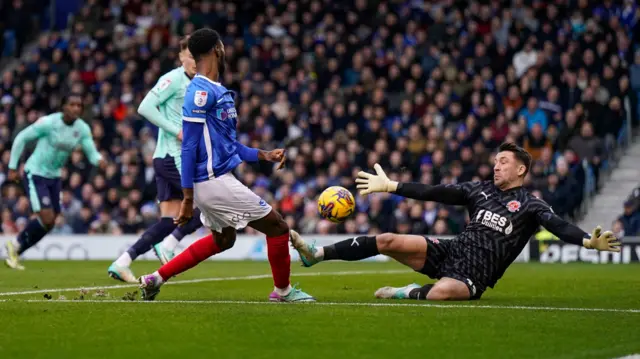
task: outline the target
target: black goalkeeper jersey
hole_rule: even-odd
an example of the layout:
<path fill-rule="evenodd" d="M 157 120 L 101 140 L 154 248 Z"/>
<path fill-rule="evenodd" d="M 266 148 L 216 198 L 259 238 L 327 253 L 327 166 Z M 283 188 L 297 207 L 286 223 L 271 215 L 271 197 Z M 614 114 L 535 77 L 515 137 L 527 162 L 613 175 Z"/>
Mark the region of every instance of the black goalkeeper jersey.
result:
<path fill-rule="evenodd" d="M 499 189 L 490 181 L 483 182 L 468 182 L 452 185 L 431 186 L 415 183 L 401 183 L 395 193 L 405 197 L 454 205 L 463 205 L 467 208 L 470 220 L 463 232 L 452 241 L 459 247 L 458 253 L 465 257 L 460 270 L 475 276 L 486 285 L 492 287 L 523 249 L 529 240 L 541 225 L 564 241 L 582 245 L 583 238 L 588 237 L 587 233 L 557 216 L 546 202 L 535 197 L 522 187 L 518 187 L 503 191 Z"/>

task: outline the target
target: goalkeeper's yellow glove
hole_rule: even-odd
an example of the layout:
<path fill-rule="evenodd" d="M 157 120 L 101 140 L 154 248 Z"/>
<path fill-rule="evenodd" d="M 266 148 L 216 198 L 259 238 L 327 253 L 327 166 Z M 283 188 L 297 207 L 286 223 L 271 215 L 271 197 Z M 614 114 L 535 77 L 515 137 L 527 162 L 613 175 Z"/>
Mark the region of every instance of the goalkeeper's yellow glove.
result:
<path fill-rule="evenodd" d="M 602 232 L 601 226 L 597 226 L 593 231 L 590 239 L 583 239 L 583 247 L 590 249 L 595 249 L 601 251 L 621 252 L 620 246 L 621 244 L 614 234 L 610 231 Z"/>
<path fill-rule="evenodd" d="M 376 163 L 374 167 L 376 174 L 372 174 L 362 171 L 359 172 L 355 181 L 359 190 L 360 195 L 365 196 L 371 193 L 378 192 L 395 192 L 398 186 L 398 182 L 390 180 L 382 169 L 380 165 Z"/>

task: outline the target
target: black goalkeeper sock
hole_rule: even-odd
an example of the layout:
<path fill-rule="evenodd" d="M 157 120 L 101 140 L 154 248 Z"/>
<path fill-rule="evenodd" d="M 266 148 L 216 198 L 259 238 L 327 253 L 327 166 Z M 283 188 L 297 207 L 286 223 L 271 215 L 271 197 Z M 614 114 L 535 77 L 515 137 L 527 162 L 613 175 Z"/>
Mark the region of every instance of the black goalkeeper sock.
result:
<path fill-rule="evenodd" d="M 323 260 L 335 260 L 356 261 L 375 256 L 379 254 L 377 247 L 375 236 L 362 236 L 360 237 L 350 238 L 346 240 L 338 242 L 328 246 L 323 247 L 324 253 Z"/>
<path fill-rule="evenodd" d="M 433 284 L 427 284 L 420 288 L 418 288 L 412 289 L 409 293 L 409 298 L 411 299 L 422 300 L 426 300 L 428 292 L 433 288 Z"/>

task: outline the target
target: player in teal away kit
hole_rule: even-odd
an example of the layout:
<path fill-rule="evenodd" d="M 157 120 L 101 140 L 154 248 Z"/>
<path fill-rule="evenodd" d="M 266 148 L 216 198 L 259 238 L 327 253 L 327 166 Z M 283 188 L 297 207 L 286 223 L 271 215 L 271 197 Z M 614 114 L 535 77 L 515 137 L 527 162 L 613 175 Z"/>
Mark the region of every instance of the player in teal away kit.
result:
<path fill-rule="evenodd" d="M 24 167 L 25 177 L 24 181 L 26 192 L 30 200 L 32 211 L 36 214 L 36 218 L 31 220 L 17 238 L 6 243 L 7 258 L 5 262 L 8 267 L 15 269 L 24 269 L 19 260 L 19 256 L 42 239 L 53 227 L 57 216 L 60 212 L 61 170 L 66 164 L 71 153 L 80 145 L 91 164 L 104 168 L 106 163 L 101 157 L 95 146 L 90 128 L 79 116 L 83 111 L 82 95 L 73 93 L 66 97 L 63 103 L 63 111 L 42 117 L 19 133 L 12 146 L 9 167 L 9 180 L 17 181 L 19 176 L 17 171 L 20 158 L 23 152 L 26 143 L 37 140 L 36 148 L 29 157 Z"/>
<path fill-rule="evenodd" d="M 127 282 L 138 282 L 130 268 L 131 262 L 152 248 L 163 264 L 169 261 L 174 255 L 174 250 L 179 240 L 201 227 L 200 216 L 196 214 L 184 227 L 177 227 L 172 219 L 179 214 L 182 196 L 180 169 L 181 169 L 182 110 L 186 89 L 196 72 L 195 63 L 187 47 L 187 38 L 181 41 L 181 50 L 179 54 L 182 66 L 171 71 L 161 77 L 155 86 L 145 97 L 139 107 L 138 112 L 152 123 L 159 127 L 158 140 L 153 162 L 156 175 L 157 191 L 160 207 L 161 217 L 159 221 L 144 232 L 137 242 L 119 257 L 108 269 L 109 276 L 115 279 Z"/>

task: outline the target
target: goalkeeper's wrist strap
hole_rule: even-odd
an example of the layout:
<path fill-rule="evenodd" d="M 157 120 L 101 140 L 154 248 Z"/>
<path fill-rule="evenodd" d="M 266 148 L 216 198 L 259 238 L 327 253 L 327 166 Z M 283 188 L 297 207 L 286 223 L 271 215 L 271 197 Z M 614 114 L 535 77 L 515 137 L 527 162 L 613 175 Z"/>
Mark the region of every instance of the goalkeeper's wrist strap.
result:
<path fill-rule="evenodd" d="M 399 184 L 399 182 L 395 181 L 389 181 L 387 184 L 386 192 L 392 193 L 397 191 Z"/>
<path fill-rule="evenodd" d="M 585 236 L 583 239 L 583 247 L 587 248 L 588 249 L 593 249 L 591 242 L 591 235 L 589 234 L 585 234 Z"/>

